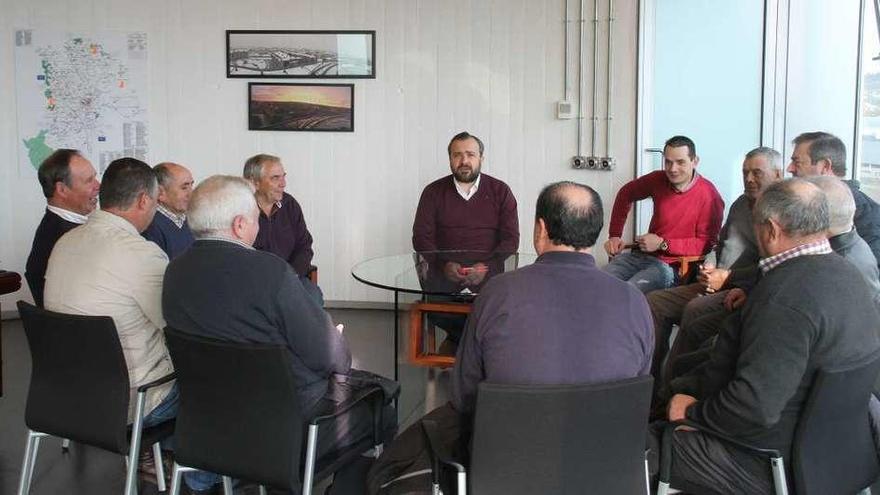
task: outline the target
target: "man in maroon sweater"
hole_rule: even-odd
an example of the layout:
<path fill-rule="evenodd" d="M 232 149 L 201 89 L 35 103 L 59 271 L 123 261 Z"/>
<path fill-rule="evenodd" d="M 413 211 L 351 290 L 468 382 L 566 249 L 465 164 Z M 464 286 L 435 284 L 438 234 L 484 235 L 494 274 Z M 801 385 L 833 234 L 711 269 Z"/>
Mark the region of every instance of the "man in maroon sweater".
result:
<path fill-rule="evenodd" d="M 664 145 L 664 170 L 652 172 L 627 183 L 618 192 L 611 215 L 608 240 L 603 247 L 612 258 L 605 271 L 636 286 L 644 293 L 670 287 L 676 283 L 676 272 L 671 266 L 680 256 L 697 256 L 707 253 L 715 242 L 723 219 L 724 203 L 713 184 L 695 172 L 700 158 L 696 157 L 694 141 L 684 136 L 673 136 Z M 628 253 L 621 253 L 625 246 L 621 236 L 632 203 L 649 197 L 653 200 L 654 211 L 649 227 L 649 232 L 636 237 L 634 249 Z"/>
<path fill-rule="evenodd" d="M 513 193 L 504 182 L 481 172 L 484 146 L 479 138 L 464 131 L 452 137 L 447 149 L 452 174 L 439 179 L 426 186 L 422 193 L 413 224 L 413 247 L 416 252 L 461 250 L 483 253 L 486 263 L 472 261 L 480 256 L 475 252 L 460 258 L 453 256 L 438 260 L 435 256 L 430 260 L 433 265 L 443 267 L 438 270 L 450 287 L 472 288 L 481 285 L 492 266 L 487 266 L 493 253 L 513 253 L 518 250 L 519 240 L 517 205 Z M 464 324 L 463 318 L 445 318 L 434 323 L 448 331 L 453 342 L 457 342 Z"/>

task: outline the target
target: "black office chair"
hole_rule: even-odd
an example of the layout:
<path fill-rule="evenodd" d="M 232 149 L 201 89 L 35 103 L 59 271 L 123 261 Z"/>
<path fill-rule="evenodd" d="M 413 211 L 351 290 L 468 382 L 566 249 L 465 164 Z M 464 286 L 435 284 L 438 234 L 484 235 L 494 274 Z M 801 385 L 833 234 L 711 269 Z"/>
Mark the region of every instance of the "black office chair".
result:
<path fill-rule="evenodd" d="M 811 387 L 809 396 L 798 420 L 792 448 L 792 468 L 794 492 L 800 495 L 850 494 L 858 492 L 870 494 L 870 485 L 875 482 L 880 474 L 880 465 L 873 441 L 868 412 L 868 403 L 875 381 L 880 373 L 880 353 L 866 362 L 846 369 L 818 371 Z M 765 449 L 750 445 L 691 421 L 672 422 L 665 428 L 662 441 L 659 495 L 665 495 L 669 487 L 672 460 L 671 437 L 676 427 L 686 425 L 727 443 L 768 458 L 776 495 L 788 495 L 789 483 L 786 477 L 785 462 L 781 452 L 773 449 Z"/>
<path fill-rule="evenodd" d="M 231 495 L 231 477 L 248 480 L 261 484 L 261 494 L 269 486 L 309 495 L 314 482 L 324 479 L 344 465 L 372 448 L 381 451 L 381 431 L 384 396 L 381 387 L 370 388 L 325 415 L 307 418 L 299 402 L 290 366 L 289 350 L 284 346 L 276 345 L 233 343 L 195 336 L 167 327 L 166 338 L 177 373 L 180 401 L 175 437 L 176 448 L 171 490 L 172 495 L 179 494 L 182 472 L 201 470 L 223 475 L 224 489 Z M 316 459 L 316 449 L 320 425 L 346 412 L 363 401 L 370 401 L 374 417 L 374 430 L 372 436 L 326 458 Z"/>
<path fill-rule="evenodd" d="M 432 459 L 435 494 L 440 488 L 440 463 L 455 470 L 457 494 L 464 495 L 469 482 L 472 492 L 479 494 L 531 494 L 542 493 L 565 494 L 598 493 L 629 494 L 648 493 L 647 464 L 645 452 L 647 425 L 653 378 L 647 376 L 602 384 L 547 386 L 524 386 L 481 383 L 478 390 L 469 476 L 459 463 L 440 454 L 435 424 L 423 421 Z"/>
<path fill-rule="evenodd" d="M 128 465 L 124 494 L 131 495 L 137 494 L 137 468 L 141 445 L 152 445 L 160 492 L 164 489 L 164 476 L 159 441 L 174 432 L 174 421 L 169 421 L 151 428 L 142 428 L 146 391 L 174 379 L 173 373 L 138 388 L 134 424 L 128 425 L 130 391 L 128 370 L 113 319 L 106 316 L 85 316 L 62 314 L 41 309 L 19 300 L 18 307 L 32 355 L 32 372 L 25 413 L 25 421 L 29 429 L 18 494 L 29 494 L 40 438 L 54 436 L 94 446 L 127 456 Z"/>

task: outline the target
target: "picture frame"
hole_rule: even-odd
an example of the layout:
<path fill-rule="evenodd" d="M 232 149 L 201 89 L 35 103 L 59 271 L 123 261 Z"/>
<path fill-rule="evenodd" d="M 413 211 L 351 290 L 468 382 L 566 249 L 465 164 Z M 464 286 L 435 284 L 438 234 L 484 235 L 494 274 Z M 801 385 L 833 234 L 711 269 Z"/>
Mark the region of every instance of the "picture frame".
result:
<path fill-rule="evenodd" d="M 354 84 L 322 84 L 300 83 L 252 82 L 248 84 L 248 129 L 256 131 L 300 131 L 323 132 L 354 132 Z"/>
<path fill-rule="evenodd" d="M 327 79 L 374 79 L 376 75 L 376 56 L 375 31 L 362 31 L 346 30 L 338 31 L 316 30 L 226 30 L 226 78 L 286 78 Z"/>

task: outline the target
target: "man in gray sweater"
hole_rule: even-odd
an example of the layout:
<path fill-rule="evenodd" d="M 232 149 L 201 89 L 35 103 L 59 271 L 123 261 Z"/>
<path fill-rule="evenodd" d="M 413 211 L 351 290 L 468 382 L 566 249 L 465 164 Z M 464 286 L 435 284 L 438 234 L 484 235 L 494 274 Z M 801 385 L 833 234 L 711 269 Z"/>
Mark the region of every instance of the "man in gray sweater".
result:
<path fill-rule="evenodd" d="M 796 422 L 804 406 L 816 371 L 825 368 L 840 368 L 861 363 L 880 351 L 880 313 L 874 303 L 872 292 L 854 264 L 833 253 L 826 236 L 830 226 L 828 200 L 820 188 L 802 179 L 791 179 L 770 186 L 755 205 L 754 219 L 758 244 L 763 257 L 758 264 L 763 276 L 740 312 L 725 321 L 732 331 L 723 334 L 734 336 L 735 342 L 713 352 L 712 360 L 729 362 L 730 374 L 720 373 L 705 381 L 701 399 L 680 393 L 672 397 L 668 412 L 669 420 L 690 419 L 749 444 L 782 451 L 784 456 L 790 456 Z M 673 462 L 672 485 L 689 491 L 719 493 L 772 493 L 772 482 L 766 460 L 727 446 L 699 432 L 679 430 L 672 437 Z"/>

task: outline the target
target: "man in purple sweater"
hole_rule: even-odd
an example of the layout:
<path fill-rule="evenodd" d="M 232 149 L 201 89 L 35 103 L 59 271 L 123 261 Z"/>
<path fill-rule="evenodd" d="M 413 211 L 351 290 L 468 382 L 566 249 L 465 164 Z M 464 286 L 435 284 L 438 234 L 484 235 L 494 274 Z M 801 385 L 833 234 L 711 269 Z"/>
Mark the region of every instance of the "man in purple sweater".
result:
<path fill-rule="evenodd" d="M 308 273 L 314 253 L 312 247 L 312 237 L 306 225 L 301 206 L 291 195 L 285 192 L 286 184 L 286 173 L 279 157 L 267 154 L 259 154 L 248 158 L 244 166 L 243 177 L 251 182 L 255 188 L 255 197 L 260 210 L 259 219 L 259 232 L 253 244 L 254 249 L 270 252 L 285 260 L 292 268 L 308 293 L 323 307 L 322 291 L 308 279 Z"/>
<path fill-rule="evenodd" d="M 443 279 L 428 281 L 433 286 L 453 290 L 457 287 L 476 291 L 492 269 L 492 253 L 516 253 L 519 243 L 517 205 L 512 191 L 504 182 L 481 172 L 484 149 L 483 141 L 465 131 L 453 136 L 447 148 L 451 174 L 432 182 L 423 190 L 414 220 L 412 241 L 414 250 L 418 252 L 441 251 L 471 251 L 461 256 L 428 256 L 430 264 L 438 269 L 430 277 Z M 432 315 L 431 321 L 449 334 L 449 346 L 441 346 L 441 352 L 451 352 L 459 340 L 465 321 L 465 317 Z"/>

